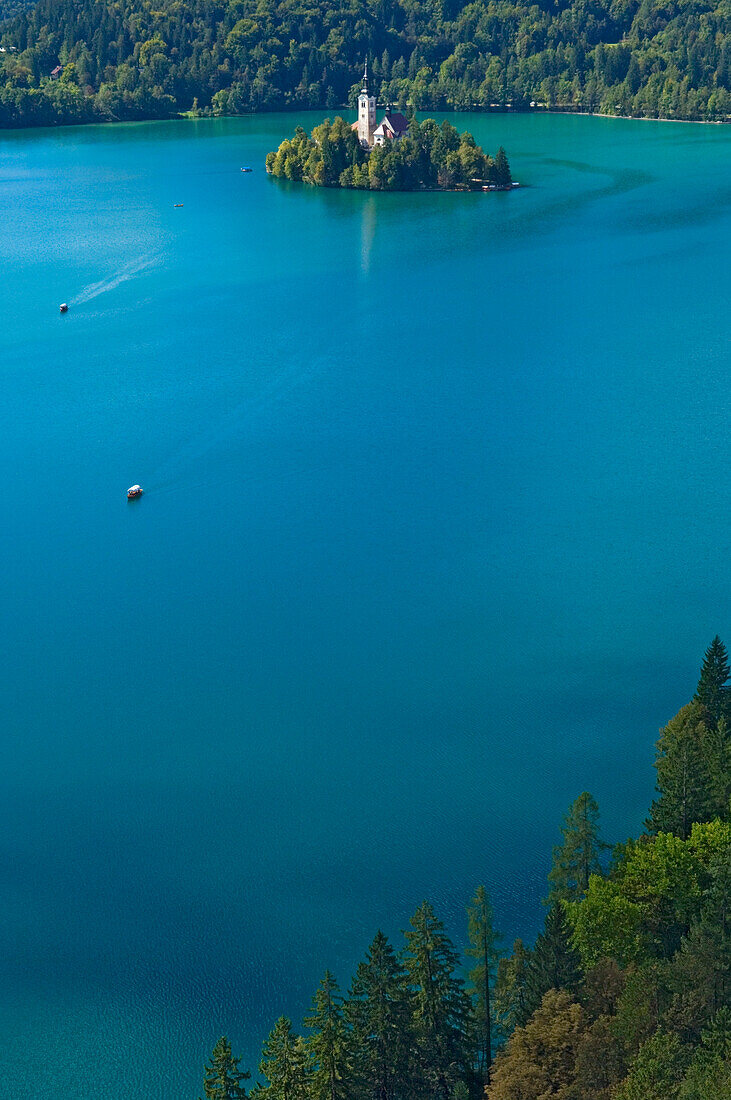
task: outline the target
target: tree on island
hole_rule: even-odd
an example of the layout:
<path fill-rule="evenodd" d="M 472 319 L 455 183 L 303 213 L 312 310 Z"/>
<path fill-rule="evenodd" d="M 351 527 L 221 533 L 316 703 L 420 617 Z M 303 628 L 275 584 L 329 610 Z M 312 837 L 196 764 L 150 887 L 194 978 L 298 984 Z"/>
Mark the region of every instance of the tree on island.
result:
<path fill-rule="evenodd" d="M 447 120 L 440 124 L 429 118 L 420 123 L 412 116 L 406 136 L 374 147 L 369 153 L 363 148 L 349 123 L 337 116 L 332 122 L 328 119 L 314 129 L 309 137 L 301 127 L 266 157 L 266 170 L 275 177 L 322 186 L 391 191 L 430 189 L 464 189 L 484 183 L 506 188 L 511 182 L 510 169 L 504 150 L 500 150 L 495 160 L 486 155 L 469 132 L 460 133 Z"/>
<path fill-rule="evenodd" d="M 246 1100 L 246 1092 L 242 1083 L 250 1077 L 250 1073 L 239 1070 L 240 1058 L 233 1057 L 230 1043 L 225 1035 L 217 1041 L 212 1053 L 210 1064 L 205 1066 L 204 1089 L 206 1100 Z"/>

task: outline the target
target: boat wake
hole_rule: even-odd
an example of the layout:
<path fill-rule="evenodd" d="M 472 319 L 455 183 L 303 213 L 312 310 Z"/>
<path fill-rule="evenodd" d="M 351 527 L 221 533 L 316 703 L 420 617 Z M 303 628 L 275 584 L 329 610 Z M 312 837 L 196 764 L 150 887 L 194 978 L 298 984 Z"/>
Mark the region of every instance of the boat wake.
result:
<path fill-rule="evenodd" d="M 84 287 L 70 302 L 74 305 L 81 305 L 91 301 L 156 266 L 161 262 L 161 257 L 158 252 L 137 258 L 103 279 Z"/>

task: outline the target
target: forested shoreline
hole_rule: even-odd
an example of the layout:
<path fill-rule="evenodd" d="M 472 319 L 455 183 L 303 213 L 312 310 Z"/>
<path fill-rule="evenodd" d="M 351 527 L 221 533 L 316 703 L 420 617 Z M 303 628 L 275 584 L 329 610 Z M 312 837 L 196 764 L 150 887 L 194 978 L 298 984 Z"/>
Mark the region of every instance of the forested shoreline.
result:
<path fill-rule="evenodd" d="M 253 1086 L 225 1036 L 219 1040 L 205 1069 L 203 1091 L 207 1100 L 468 1100 L 727 1100 L 731 1097 L 731 693 L 727 650 L 716 637 L 705 655 L 695 696 L 660 732 L 655 762 L 657 793 L 641 836 L 609 848 L 600 835 L 598 806 L 589 792 L 582 792 L 566 813 L 548 877 L 544 927 L 532 948 L 517 940 L 507 950 L 496 928 L 488 891 L 480 885 L 467 908 L 465 960 L 427 900 L 416 909 L 399 951 L 378 931 L 345 993 L 329 971 L 323 976 L 301 1034 L 285 1016 L 278 1019 L 264 1044 L 258 1075 Z"/>
<path fill-rule="evenodd" d="M 412 0 L 297 0 L 160 0 L 154 7 L 137 0 L 43 0 L 25 9 L 21 0 L 1 0 L 0 15 L 9 15 L 0 28 L 0 127 L 172 117 L 185 112 L 215 116 L 277 110 L 352 107 L 358 86 L 353 83 L 367 56 L 380 103 L 418 110 L 501 110 L 562 109 L 622 115 L 711 121 L 731 118 L 731 52 L 727 0 L 678 0 L 663 6 L 656 0 L 540 0 L 536 4 L 521 0 L 448 0 L 427 7 Z"/>

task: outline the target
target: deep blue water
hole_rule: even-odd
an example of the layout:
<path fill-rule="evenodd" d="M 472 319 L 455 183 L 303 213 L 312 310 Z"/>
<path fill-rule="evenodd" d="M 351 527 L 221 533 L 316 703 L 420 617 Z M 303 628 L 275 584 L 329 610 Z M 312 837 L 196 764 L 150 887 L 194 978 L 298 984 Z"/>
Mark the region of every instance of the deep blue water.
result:
<path fill-rule="evenodd" d="M 282 1011 L 299 1020 L 326 965 L 345 983 L 378 927 L 396 937 L 424 896 L 462 939 L 464 906 L 478 882 L 488 885 L 505 939 L 536 934 L 547 867 L 563 810 L 585 788 L 598 798 L 608 840 L 639 829 L 653 791 L 652 752 L 657 730 L 691 695 L 703 650 L 715 633 L 731 636 L 729 582 L 729 128 L 568 117 L 462 116 L 488 150 L 503 142 L 524 189 L 509 195 L 372 195 L 316 191 L 267 179 L 262 158 L 301 120 L 290 116 L 0 134 L 0 454 L 3 472 L 2 769 L 0 783 L 0 1092 L 10 1100 L 25 1098 L 30 1063 L 38 1100 L 185 1100 L 199 1094 L 203 1058 L 224 1030 L 253 1069 L 262 1037 Z M 123 491 L 138 480 L 147 493 L 129 506 Z"/>

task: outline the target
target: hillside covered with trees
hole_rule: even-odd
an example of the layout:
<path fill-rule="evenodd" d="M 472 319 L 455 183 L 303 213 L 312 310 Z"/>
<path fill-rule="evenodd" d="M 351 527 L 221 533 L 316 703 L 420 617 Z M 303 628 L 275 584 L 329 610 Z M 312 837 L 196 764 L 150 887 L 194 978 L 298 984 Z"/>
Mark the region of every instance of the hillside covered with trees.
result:
<path fill-rule="evenodd" d="M 152 6 L 143 0 L 39 0 L 0 27 L 0 127 L 163 117 L 190 110 L 221 115 L 255 111 L 343 106 L 352 103 L 353 81 L 368 56 L 381 102 L 418 109 L 526 109 L 533 105 L 655 117 L 721 119 L 731 115 L 731 48 L 729 0 L 447 0 L 426 4 L 413 0 L 161 0 Z M 6 13 L 20 8 L 22 0 L 0 0 Z"/>
<path fill-rule="evenodd" d="M 266 1041 L 253 1088 L 226 1038 L 220 1039 L 205 1070 L 204 1093 L 211 1100 L 418 1100 L 701 1100 L 731 1100 L 731 762 L 729 665 L 725 648 L 717 637 L 706 653 L 695 696 L 661 732 L 656 757 L 657 791 L 643 835 L 608 850 L 600 835 L 598 805 L 587 791 L 580 795 L 566 813 L 548 881 L 544 927 L 532 948 L 517 940 L 507 952 L 496 929 L 488 892 L 480 885 L 466 911 L 466 963 L 428 901 L 415 911 L 399 950 L 379 931 L 345 992 L 328 970 L 317 988 L 303 1034 L 284 1016 L 277 1021 Z"/>
<path fill-rule="evenodd" d="M 339 116 L 331 123 L 329 119 L 315 128 L 310 137 L 298 126 L 293 138 L 282 142 L 277 151 L 270 152 L 266 159 L 266 170 L 274 176 L 315 185 L 376 190 L 466 189 L 476 180 L 504 188 L 511 185 L 511 173 L 505 150 L 501 147 L 494 158 L 485 154 L 470 132 L 459 133 L 447 120 L 440 125 L 430 118 L 420 123 L 415 117 L 410 120 L 408 134 L 399 140 L 376 146 L 368 153 L 362 147 L 350 124 Z"/>

